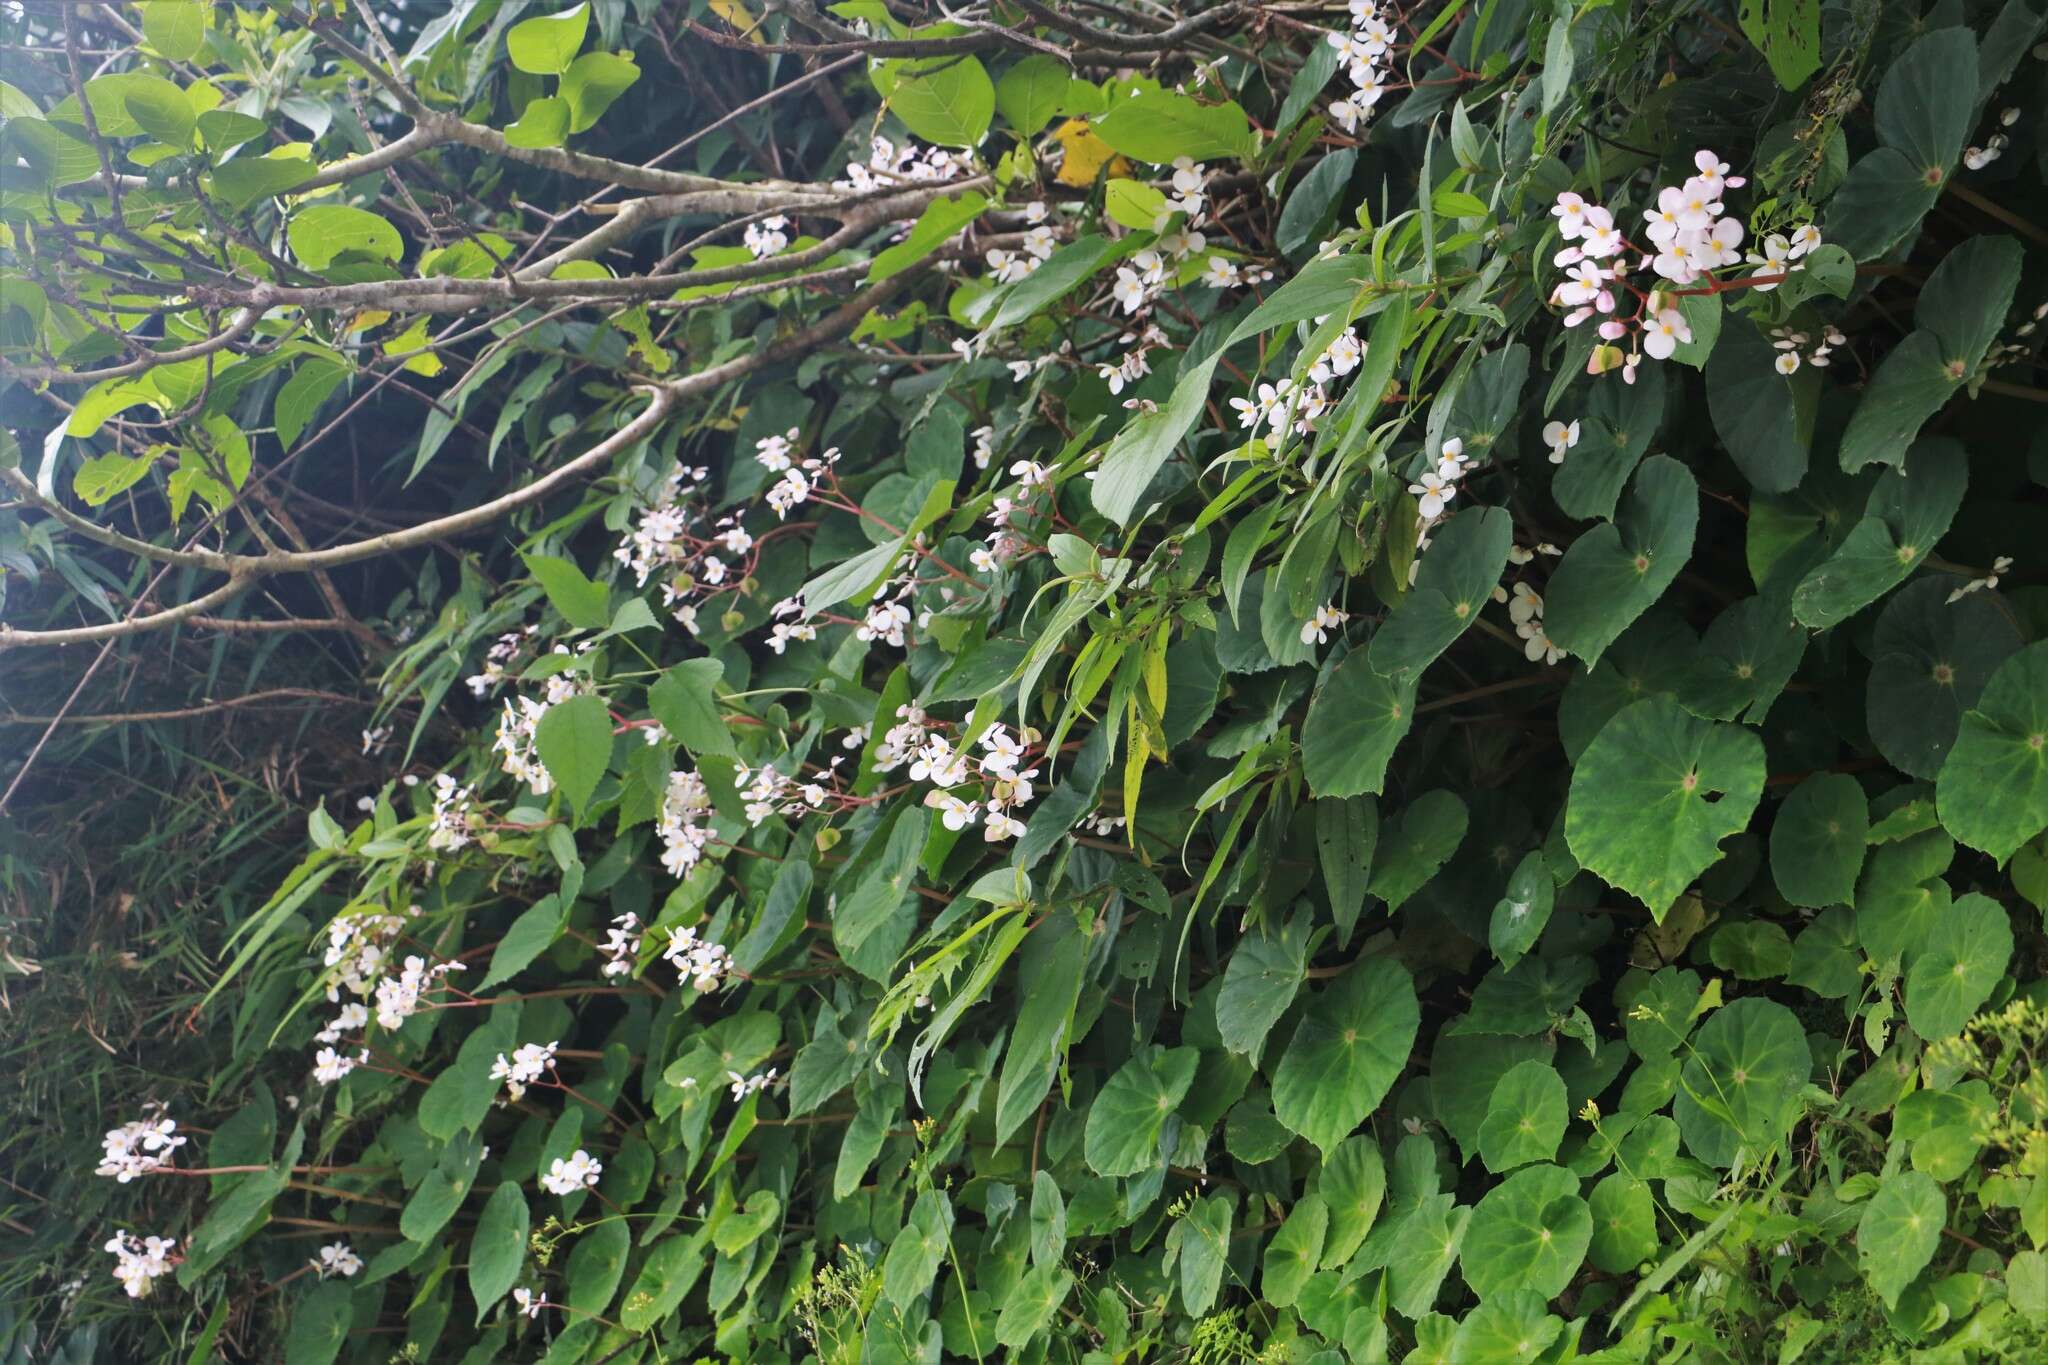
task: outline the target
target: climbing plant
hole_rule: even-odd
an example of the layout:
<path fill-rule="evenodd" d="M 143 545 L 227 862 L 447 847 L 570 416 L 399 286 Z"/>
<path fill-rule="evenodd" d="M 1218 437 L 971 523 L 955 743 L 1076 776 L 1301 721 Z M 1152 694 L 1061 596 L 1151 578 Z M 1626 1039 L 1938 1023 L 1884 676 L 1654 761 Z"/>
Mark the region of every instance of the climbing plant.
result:
<path fill-rule="evenodd" d="M 2048 1343 L 2048 998 L 2041 919 L 2048 887 L 2048 447 L 2041 432 L 2048 21 L 2036 0 L 1448 0 L 1154 5 L 667 0 L 147 3 L 10 8 L 0 100 L 3 658 L 35 687 L 12 707 L 5 807 L 67 723 L 120 731 L 123 678 L 188 678 L 203 716 L 256 640 L 318 685 L 375 691 L 361 757 L 298 798 L 304 834 L 258 896 L 200 893 L 180 1060 L 95 1094 L 96 1130 L 39 1157 L 14 1221 L 70 1219 L 0 1317 L 0 1346 L 197 1360 L 1672 1360 L 2036 1358 Z"/>

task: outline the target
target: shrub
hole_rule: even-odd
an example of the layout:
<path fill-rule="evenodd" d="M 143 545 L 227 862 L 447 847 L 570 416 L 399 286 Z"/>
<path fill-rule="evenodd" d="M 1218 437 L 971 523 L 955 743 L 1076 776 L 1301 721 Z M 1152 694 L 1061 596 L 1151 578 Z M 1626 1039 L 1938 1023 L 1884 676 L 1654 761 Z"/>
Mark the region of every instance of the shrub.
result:
<path fill-rule="evenodd" d="M 1114 6 L 664 5 L 228 8 L 155 0 L 134 13 L 10 15 L 26 60 L 5 95 L 9 467 L 0 535 L 24 623 L 0 647 L 142 661 L 174 631 L 273 631 L 301 665 L 339 630 L 374 660 L 383 705 L 363 743 L 384 767 L 306 808 L 306 842 L 260 908 L 224 897 L 198 1014 L 231 1085 L 216 1095 L 127 1078 L 104 1110 L 109 1198 L 82 1289 L 51 1264 L 16 1338 L 291 1360 L 1506 1359 L 2031 1358 L 2048 1335 L 2040 909 L 2048 903 L 2048 604 L 2026 559 L 2048 524 L 2038 412 L 2043 17 L 2034 4 L 1419 4 Z"/>

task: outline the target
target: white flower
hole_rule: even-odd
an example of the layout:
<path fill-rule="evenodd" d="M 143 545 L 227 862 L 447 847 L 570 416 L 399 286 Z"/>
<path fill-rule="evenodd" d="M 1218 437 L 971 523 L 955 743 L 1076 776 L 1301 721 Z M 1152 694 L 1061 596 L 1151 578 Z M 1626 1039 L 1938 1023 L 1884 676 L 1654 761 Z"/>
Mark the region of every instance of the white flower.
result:
<path fill-rule="evenodd" d="M 105 1133 L 103 1140 L 103 1156 L 95 1174 L 109 1176 L 124 1184 L 146 1173 L 173 1167 L 171 1153 L 188 1141 L 185 1137 L 175 1135 L 176 1124 L 172 1119 L 160 1117 L 133 1121 Z"/>
<path fill-rule="evenodd" d="M 1563 462 L 1568 451 L 1576 446 L 1580 438 L 1581 430 L 1579 421 L 1574 420 L 1568 424 L 1554 419 L 1543 428 L 1542 437 L 1549 450 L 1549 462 L 1559 465 Z"/>
<path fill-rule="evenodd" d="M 522 1286 L 514 1289 L 512 1295 L 518 1312 L 530 1319 L 537 1319 L 543 1308 L 547 1305 L 544 1296 L 536 1293 L 532 1290 Z"/>
<path fill-rule="evenodd" d="M 551 1163 L 549 1171 L 541 1176 L 540 1183 L 548 1192 L 565 1197 L 596 1185 L 603 1165 L 580 1147 L 568 1158 L 555 1158 Z"/>
<path fill-rule="evenodd" d="M 789 238 L 782 229 L 788 227 L 788 220 L 784 215 L 777 214 L 748 225 L 743 234 L 744 243 L 752 255 L 757 259 L 779 253 L 788 246 Z"/>
<path fill-rule="evenodd" d="M 1420 475 L 1417 482 L 1408 486 L 1408 491 L 1419 498 L 1419 513 L 1424 522 L 1433 521 L 1442 515 L 1447 505 L 1455 498 L 1456 490 L 1434 469 Z"/>
<path fill-rule="evenodd" d="M 172 1265 L 171 1254 L 176 1245 L 176 1239 L 151 1236 L 139 1239 L 126 1232 L 119 1232 L 104 1245 L 102 1249 L 117 1257 L 112 1273 L 129 1297 L 139 1299 L 151 1293 L 154 1279 L 168 1273 Z"/>
<path fill-rule="evenodd" d="M 1809 223 L 1795 230 L 1790 237 L 1789 257 L 1795 260 L 1823 244 L 1822 235 L 1816 224 Z"/>
<path fill-rule="evenodd" d="M 314 1079 L 322 1085 L 332 1084 L 344 1078 L 362 1061 L 367 1059 L 367 1049 L 360 1052 L 357 1057 L 352 1058 L 339 1054 L 331 1047 L 322 1049 L 315 1055 Z"/>
<path fill-rule="evenodd" d="M 1788 376 L 1796 372 L 1800 366 L 1800 356 L 1795 351 L 1783 351 L 1778 354 L 1774 360 L 1774 367 L 1779 374 Z"/>
<path fill-rule="evenodd" d="M 1658 312 L 1653 320 L 1645 326 L 1643 350 L 1655 359 L 1668 359 L 1674 352 L 1678 344 L 1692 342 L 1692 334 L 1683 314 L 1675 308 L 1667 308 Z"/>
<path fill-rule="evenodd" d="M 712 940 L 699 938 L 693 927 L 679 927 L 670 929 L 670 941 L 662 956 L 677 968 L 679 975 L 701 994 L 715 990 L 724 978 L 737 969 L 728 949 Z"/>
<path fill-rule="evenodd" d="M 2010 571 L 2014 560 L 2009 556 L 1997 556 L 1990 573 L 1983 577 L 1972 580 L 1951 593 L 1945 601 L 1953 603 L 1970 594 L 1984 589 L 1996 587 L 2001 577 Z"/>
<path fill-rule="evenodd" d="M 346 1242 L 337 1242 L 320 1247 L 317 1256 L 308 1263 L 323 1280 L 334 1274 L 346 1278 L 352 1277 L 362 1270 L 364 1263 Z"/>
<path fill-rule="evenodd" d="M 992 843 L 1021 837 L 1027 829 L 1023 822 L 1003 812 L 992 810 L 988 813 L 985 823 L 985 841 Z"/>
<path fill-rule="evenodd" d="M 1540 619 L 1544 606 L 1543 599 L 1525 582 L 1518 581 L 1514 586 L 1512 599 L 1509 605 L 1510 620 L 1518 627 Z"/>
<path fill-rule="evenodd" d="M 1310 619 L 1303 624 L 1300 631 L 1300 639 L 1303 644 L 1326 644 L 1330 630 L 1340 627 L 1348 618 L 1348 614 L 1336 608 L 1332 602 L 1318 606 Z"/>
<path fill-rule="evenodd" d="M 504 1053 L 498 1054 L 490 1075 L 492 1079 L 505 1081 L 511 1100 L 516 1101 L 523 1097 L 526 1087 L 539 1079 L 544 1072 L 552 1068 L 559 1042 L 551 1042 L 544 1045 L 529 1043 L 521 1045 L 516 1049 L 509 1060 Z"/>
<path fill-rule="evenodd" d="M 873 603 L 867 610 L 863 624 L 855 630 L 856 638 L 865 641 L 882 640 L 895 648 L 903 648 L 906 644 L 905 629 L 912 620 L 910 610 L 901 603 Z"/>
<path fill-rule="evenodd" d="M 958 831 L 966 828 L 974 823 L 979 809 L 976 803 L 967 802 L 952 794 L 941 790 L 934 789 L 926 794 L 924 805 L 941 812 L 942 822 L 948 830 Z"/>
<path fill-rule="evenodd" d="M 1051 470 L 1031 460 L 1020 460 L 1010 465 L 1009 474 L 1018 478 L 1023 489 L 1028 492 L 1034 488 L 1051 488 Z"/>
<path fill-rule="evenodd" d="M 756 460 L 771 472 L 779 473 L 792 468 L 792 449 L 800 440 L 798 428 L 792 428 L 782 435 L 770 435 L 756 441 Z"/>

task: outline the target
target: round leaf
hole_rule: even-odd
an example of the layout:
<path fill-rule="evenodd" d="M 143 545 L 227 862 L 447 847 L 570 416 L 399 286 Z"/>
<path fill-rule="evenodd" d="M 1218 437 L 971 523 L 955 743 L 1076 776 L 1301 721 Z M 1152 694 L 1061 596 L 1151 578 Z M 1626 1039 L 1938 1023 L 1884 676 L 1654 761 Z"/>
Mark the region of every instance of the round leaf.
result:
<path fill-rule="evenodd" d="M 1131 1176 L 1151 1168 L 1160 1162 L 1159 1144 L 1164 1124 L 1186 1094 L 1197 1069 L 1200 1054 L 1196 1049 L 1148 1047 L 1140 1050 L 1113 1075 L 1089 1109 L 1084 1132 L 1084 1153 L 1088 1166 L 1102 1176 Z"/>
<path fill-rule="evenodd" d="M 1987 1001 L 2010 962 L 2015 942 L 2006 910 L 1985 895 L 1973 893 L 1957 898 L 1947 912 L 1934 922 L 1921 952 L 1913 958 L 1907 974 L 1905 999 L 1908 1021 L 1923 1038 L 1934 1039 L 1955 1035 Z"/>
<path fill-rule="evenodd" d="M 1903 1171 L 1885 1178 L 1863 1211 L 1856 1233 L 1858 1264 L 1868 1281 L 1887 1306 L 1895 1306 L 1902 1292 L 1928 1264 L 1938 1247 L 1948 1211 L 1942 1191 L 1935 1179 L 1919 1171 Z"/>
<path fill-rule="evenodd" d="M 1552 1066 L 1533 1060 L 1520 1063 L 1504 1073 L 1494 1087 L 1479 1132 L 1479 1151 L 1487 1170 L 1499 1173 L 1534 1162 L 1552 1160 L 1568 1124 L 1568 1097 L 1565 1083 Z"/>
<path fill-rule="evenodd" d="M 1407 969 L 1389 958 L 1376 958 L 1337 977 L 1319 993 L 1297 1027 L 1273 1077 L 1275 1115 L 1288 1127 L 1328 1154 L 1376 1108 L 1406 1064 L 1419 1027 L 1419 1008 Z"/>
<path fill-rule="evenodd" d="M 1754 1157 L 1782 1139 L 1796 1114 L 1796 1095 L 1811 1075 L 1812 1059 L 1803 1030 L 1790 1010 L 1772 1001 L 1745 997 L 1715 1012 L 1697 1032 L 1691 1055 L 1682 1070 L 1673 1112 L 1689 1151 L 1716 1168 L 1731 1168 L 1745 1151 Z"/>
<path fill-rule="evenodd" d="M 2004 862 L 2024 843 L 2048 827 L 2048 640 L 2014 653 L 1994 672 L 1976 706 L 1964 715 L 1955 744 L 1941 770 L 1937 785 L 1937 806 L 1943 825 L 1961 842 Z"/>
<path fill-rule="evenodd" d="M 1584 867 L 1642 900 L 1659 920 L 1695 878 L 1718 859 L 1721 840 L 1745 828 L 1759 798 L 1764 776 L 1764 745 L 1750 730 L 1695 718 L 1670 699 L 1651 699 L 1626 708 L 1608 722 L 1582 756 L 1572 776 L 1565 832 L 1572 853 Z"/>
<path fill-rule="evenodd" d="M 1592 1237 L 1592 1218 L 1587 1205 L 1578 1195 L 1579 1181 L 1570 1171 L 1551 1164 L 1520 1170 L 1491 1189 L 1475 1207 L 1461 1247 L 1460 1264 L 1467 1283 L 1483 1299 L 1518 1290 L 1530 1290 L 1547 1300 L 1562 1292 L 1580 1266 Z"/>
<path fill-rule="evenodd" d="M 1771 832 L 1770 853 L 1773 876 L 1781 894 L 1794 905 L 1818 907 L 1850 903 L 1863 861 L 1869 824 L 1867 803 L 1859 783 L 1847 774 L 1825 773 L 1809 777 L 1793 790 L 1780 809 Z"/>

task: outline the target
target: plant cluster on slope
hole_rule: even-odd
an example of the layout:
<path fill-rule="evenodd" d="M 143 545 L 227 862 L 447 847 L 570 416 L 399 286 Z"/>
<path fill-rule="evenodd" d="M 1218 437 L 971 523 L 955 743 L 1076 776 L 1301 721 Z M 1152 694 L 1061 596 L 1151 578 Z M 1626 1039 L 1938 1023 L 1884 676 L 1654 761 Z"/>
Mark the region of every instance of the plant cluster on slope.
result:
<path fill-rule="evenodd" d="M 2048 1098 L 2033 1062 L 2048 1036 L 2048 593 L 2033 585 L 2048 503 L 2041 402 L 2048 25 L 2038 0 L 1448 0 L 1155 4 L 599 1 L 145 3 L 8 12 L 0 193 L 1 655 L 36 662 L 22 735 L 121 712 L 108 680 L 157 674 L 215 715 L 218 680 L 284 667 L 311 697 L 378 696 L 265 899 L 196 896 L 177 1061 L 111 1082 L 68 1174 L 45 1143 L 8 1233 L 44 1226 L 0 1347 L 184 1359 L 1370 1361 L 2033 1359 L 2048 1343 Z M 10 754 L 0 810 L 47 765 L 106 761 L 106 741 Z"/>

